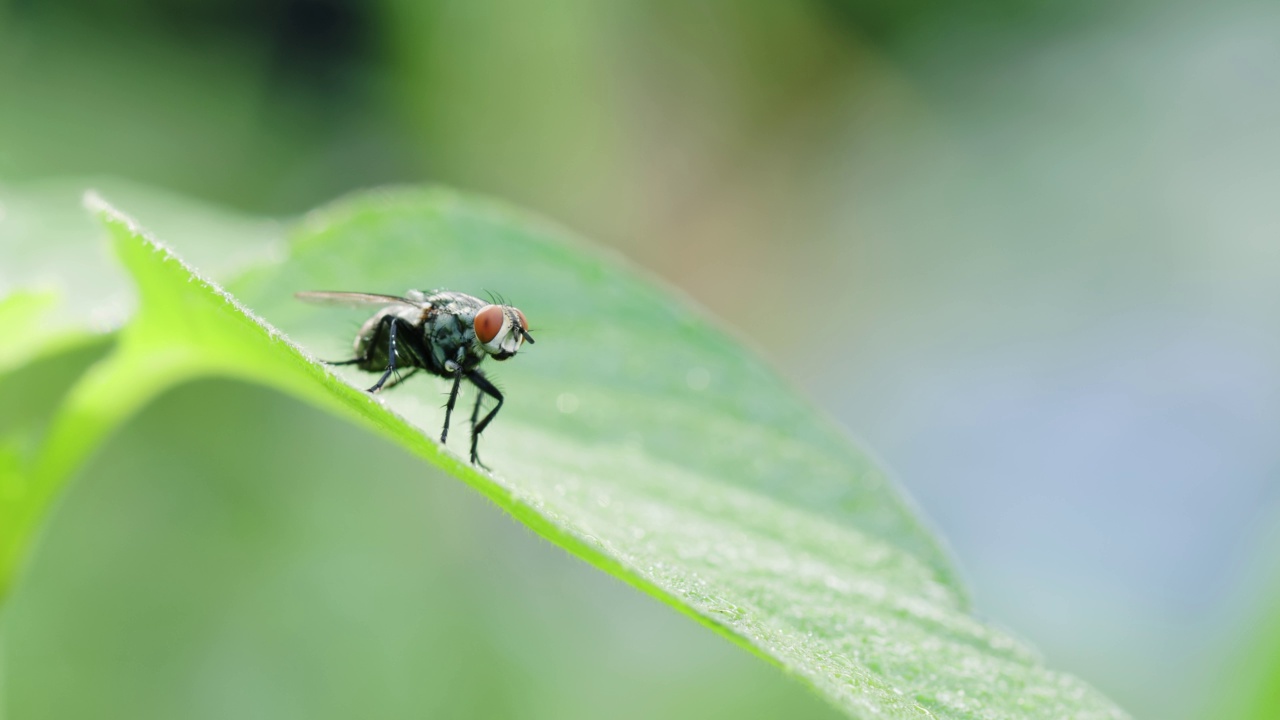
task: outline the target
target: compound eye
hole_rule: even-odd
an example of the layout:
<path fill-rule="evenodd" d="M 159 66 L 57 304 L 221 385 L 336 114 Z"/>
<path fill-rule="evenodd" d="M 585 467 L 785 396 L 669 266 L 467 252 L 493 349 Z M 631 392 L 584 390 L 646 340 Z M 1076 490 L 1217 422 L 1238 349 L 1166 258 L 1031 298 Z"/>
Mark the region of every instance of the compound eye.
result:
<path fill-rule="evenodd" d="M 528 332 L 528 324 L 526 319 L 523 313 L 519 310 L 513 307 L 511 308 L 518 317 L 521 327 L 524 331 Z"/>
<path fill-rule="evenodd" d="M 496 338 L 503 328 L 505 317 L 501 307 L 494 305 L 489 305 L 479 310 L 474 319 L 474 329 L 478 340 L 484 344 L 489 344 Z"/>

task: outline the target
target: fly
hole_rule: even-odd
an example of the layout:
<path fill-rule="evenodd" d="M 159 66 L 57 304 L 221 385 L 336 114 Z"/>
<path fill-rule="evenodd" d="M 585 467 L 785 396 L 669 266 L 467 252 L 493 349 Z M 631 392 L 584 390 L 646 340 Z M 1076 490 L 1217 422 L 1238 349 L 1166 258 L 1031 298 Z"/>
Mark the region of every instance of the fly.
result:
<path fill-rule="evenodd" d="M 473 296 L 458 292 L 409 290 L 404 297 L 358 292 L 299 292 L 295 296 L 307 302 L 353 306 L 382 306 L 379 310 L 362 325 L 355 339 L 353 359 L 329 363 L 333 365 L 354 365 L 367 372 L 380 373 L 380 377 L 367 392 L 374 393 L 393 387 L 420 370 L 452 380 L 440 442 L 446 442 L 450 421 L 462 380 L 466 379 L 479 390 L 471 418 L 472 429 L 470 455 L 471 463 L 482 466 L 477 454 L 477 439 L 495 417 L 503 404 L 503 393 L 477 368 L 487 356 L 502 361 L 514 356 L 525 341 L 534 344 L 523 312 L 509 305 L 489 303 Z M 480 420 L 481 402 L 486 395 L 495 399 L 497 404 Z"/>

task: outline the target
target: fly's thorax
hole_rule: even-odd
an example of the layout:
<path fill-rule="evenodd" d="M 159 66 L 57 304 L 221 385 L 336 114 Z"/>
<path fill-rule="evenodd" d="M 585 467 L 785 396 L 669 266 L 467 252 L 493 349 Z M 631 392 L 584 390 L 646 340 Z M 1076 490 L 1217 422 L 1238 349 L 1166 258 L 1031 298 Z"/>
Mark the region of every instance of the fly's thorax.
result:
<path fill-rule="evenodd" d="M 442 308 L 434 308 L 427 318 L 424 328 L 425 339 L 437 367 L 443 368 L 449 361 L 467 368 L 474 368 L 484 356 L 475 348 L 475 335 L 470 321 L 471 313 L 466 312 L 460 313 L 450 312 L 450 305 Z M 461 309 L 453 306 L 454 310 Z"/>

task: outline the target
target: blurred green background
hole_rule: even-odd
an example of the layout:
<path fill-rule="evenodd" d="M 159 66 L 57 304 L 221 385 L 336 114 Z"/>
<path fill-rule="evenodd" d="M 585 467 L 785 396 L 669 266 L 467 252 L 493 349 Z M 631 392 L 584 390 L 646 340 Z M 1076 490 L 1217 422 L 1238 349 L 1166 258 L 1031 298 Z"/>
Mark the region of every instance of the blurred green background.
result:
<path fill-rule="evenodd" d="M 957 552 L 982 613 L 1041 647 L 1051 666 L 1082 676 L 1141 718 L 1216 718 L 1252 657 L 1276 656 L 1253 632 L 1275 610 L 1280 484 L 1280 3 L 1048 2 L 910 0 L 676 1 L 138 0 L 120 2 L 0 0 L 0 182 L 117 174 L 251 213 L 291 216 L 349 189 L 388 182 L 437 182 L 494 195 L 545 213 L 647 266 L 714 310 L 884 458 Z M 170 394 L 128 426 L 80 476 L 5 617 L 4 689 L 12 717 L 709 717 L 831 716 L 818 699 L 716 636 L 531 536 L 450 479 L 377 440 L 260 389 L 204 382 Z M 40 407 L 21 376 L 4 386 L 6 412 Z M 259 438 L 241 418 L 271 418 L 280 434 Z M 72 373 L 89 356 L 26 372 Z"/>

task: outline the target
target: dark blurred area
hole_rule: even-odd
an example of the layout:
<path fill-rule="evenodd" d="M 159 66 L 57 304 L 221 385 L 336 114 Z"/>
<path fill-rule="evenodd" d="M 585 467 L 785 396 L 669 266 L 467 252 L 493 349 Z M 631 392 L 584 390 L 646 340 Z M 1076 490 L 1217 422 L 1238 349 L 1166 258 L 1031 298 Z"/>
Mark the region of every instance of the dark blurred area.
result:
<path fill-rule="evenodd" d="M 0 157 L 0 169 L 9 180 L 55 175 L 118 174 L 254 212 L 277 214 L 295 213 L 352 187 L 417 177 L 417 168 L 399 159 L 407 138 L 396 130 L 384 77 L 387 71 L 374 5 L 334 2 L 127 2 L 11 3 L 6 10 L 2 65 L 9 102 L 0 107 L 5 142 Z"/>
<path fill-rule="evenodd" d="M 63 176 L 120 175 L 256 214 L 294 215 L 350 189 L 393 182 L 437 182 L 506 199 L 547 215 L 655 270 L 741 330 L 770 360 L 886 460 L 956 550 L 982 613 L 1040 646 L 1051 666 L 1083 676 L 1139 717 L 1210 717 L 1257 614 L 1266 614 L 1280 500 L 1280 202 L 1280 5 L 1242 0 L 1217 3 L 851 1 L 465 2 L 34 2 L 0 2 L 0 183 Z M 72 663 L 87 674 L 121 638 L 92 623 L 59 638 L 61 656 L 37 661 L 49 644 L 58 606 L 72 612 L 73 538 L 91 535 L 96 512 L 77 488 L 78 515 L 60 519 L 36 579 L 15 605 L 8 663 L 34 679 Z M 661 630 L 673 649 L 711 641 L 691 622 Z M 16 685 L 9 690 L 30 708 L 59 683 Z M 216 548 L 233 526 L 215 517 L 203 549 Z M 149 413 L 188 413 L 192 390 Z M 85 485 L 115 473 L 116 456 L 89 469 Z M 543 552 L 536 567 L 563 569 L 571 560 Z M 538 541 L 505 530 L 509 553 Z M 154 416 L 130 430 L 135 446 L 158 423 Z M 148 481 L 162 486 L 169 460 L 159 457 Z M 252 682 L 228 680 L 254 707 Z M 666 609 L 654 607 L 636 623 L 662 623 Z M 458 500 L 482 524 L 490 508 Z M 278 587 L 269 602 L 307 602 Z M 315 675 L 278 681 L 301 692 Z M 118 588 L 120 610 L 142 589 Z M 288 427 L 305 428 L 305 413 L 292 408 Z M 141 575 L 147 560 L 125 554 Z"/>

